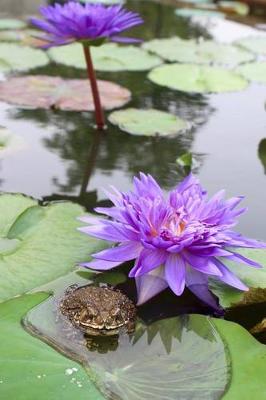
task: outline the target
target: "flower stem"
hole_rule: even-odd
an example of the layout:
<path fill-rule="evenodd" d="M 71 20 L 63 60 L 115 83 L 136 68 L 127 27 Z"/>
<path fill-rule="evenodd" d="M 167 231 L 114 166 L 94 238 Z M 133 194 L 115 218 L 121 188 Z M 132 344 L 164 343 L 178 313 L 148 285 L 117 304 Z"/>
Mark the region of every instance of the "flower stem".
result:
<path fill-rule="evenodd" d="M 88 46 L 84 44 L 83 46 L 87 67 L 88 76 L 90 81 L 95 110 L 95 117 L 98 130 L 103 130 L 105 126 L 105 120 L 100 98 L 97 81 L 96 76 L 94 69 L 91 55 L 89 46 Z"/>

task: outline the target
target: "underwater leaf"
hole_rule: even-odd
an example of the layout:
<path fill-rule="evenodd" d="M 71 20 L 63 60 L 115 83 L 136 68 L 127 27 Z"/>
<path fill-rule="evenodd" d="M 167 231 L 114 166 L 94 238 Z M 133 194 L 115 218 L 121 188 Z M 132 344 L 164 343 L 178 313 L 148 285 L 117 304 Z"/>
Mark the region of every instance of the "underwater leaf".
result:
<path fill-rule="evenodd" d="M 235 44 L 240 46 L 259 55 L 265 55 L 266 53 L 266 37 L 264 36 L 250 36 L 245 38 L 237 40 L 235 43 Z"/>
<path fill-rule="evenodd" d="M 72 400 L 104 400 L 103 396 L 99 393 L 95 386 L 90 382 L 86 373 L 80 365 L 73 361 L 64 357 L 46 344 L 41 342 L 27 333 L 23 328 L 21 324 L 21 318 L 32 308 L 47 298 L 48 294 L 38 293 L 33 295 L 25 295 L 7 302 L 0 304 L 0 400 L 16 399 L 17 400 L 53 400 L 57 399 Z"/>
<path fill-rule="evenodd" d="M 174 37 L 169 39 L 155 39 L 143 44 L 143 48 L 156 54 L 168 61 L 174 62 L 198 64 L 212 64 L 225 65 L 233 67 L 241 63 L 253 60 L 254 56 L 251 52 L 229 44 L 216 43 L 216 42 L 209 40 L 202 40 L 198 42 L 194 40 L 183 40 L 178 37 Z"/>
<path fill-rule="evenodd" d="M 0 43 L 0 62 L 2 61 L 6 63 L 11 71 L 21 71 L 35 68 L 47 65 L 49 63 L 49 59 L 44 51 L 39 49 L 34 49 L 30 47 L 17 45 L 12 43 Z"/>
<path fill-rule="evenodd" d="M 154 136 L 172 136 L 177 134 L 188 129 L 189 125 L 186 121 L 172 114 L 157 110 L 153 109 L 144 110 L 138 109 L 130 108 L 125 110 L 117 111 L 113 112 L 109 117 L 109 121 L 114 125 L 118 125 L 121 130 L 133 135 Z"/>
<path fill-rule="evenodd" d="M 265 382 L 266 366 L 266 346 L 260 343 L 255 339 L 243 328 L 237 324 L 219 319 L 210 319 L 214 326 L 218 331 L 228 348 L 229 352 L 229 357 L 231 361 L 231 380 L 226 392 L 222 398 L 222 400 L 249 400 L 253 398 L 255 400 L 264 400 L 266 396 L 266 386 Z"/>
<path fill-rule="evenodd" d="M 72 270 L 75 265 L 79 262 L 85 261 L 89 258 L 89 254 L 102 246 L 102 242 L 95 239 L 89 239 L 86 235 L 82 235 L 76 228 L 81 225 L 76 218 L 85 212 L 79 205 L 68 202 L 51 203 L 45 206 L 40 206 L 37 201 L 18 194 L 0 194 L 0 227 L 1 245 L 6 256 L 0 258 L 0 273 L 3 278 L 0 283 L 0 302 L 26 292 L 61 276 Z"/>
<path fill-rule="evenodd" d="M 247 88 L 248 82 L 242 76 L 232 71 L 221 68 L 188 64 L 171 64 L 157 67 L 149 73 L 148 78 L 153 82 L 159 85 L 167 87 L 171 89 L 194 93 L 218 93 L 238 91 Z"/>
<path fill-rule="evenodd" d="M 233 273 L 251 289 L 247 292 L 240 291 L 222 283 L 222 282 L 210 278 L 209 285 L 212 291 L 219 299 L 221 305 L 225 308 L 240 305 L 251 304 L 266 301 L 266 250 L 250 249 L 245 249 L 240 251 L 242 255 L 262 265 L 261 269 L 254 268 L 235 262 L 227 262 L 226 264 Z"/>
<path fill-rule="evenodd" d="M 211 18 L 215 17 L 216 18 L 225 18 L 226 15 L 222 12 L 218 11 L 208 10 L 196 8 L 179 8 L 175 10 L 175 14 L 179 17 L 189 18 L 194 17 L 198 17 Z"/>
<path fill-rule="evenodd" d="M 27 27 L 27 25 L 24 21 L 17 19 L 5 18 L 1 18 L 0 21 L 0 30 L 9 30 L 7 29 L 13 30 L 18 29 L 22 29 Z"/>
<path fill-rule="evenodd" d="M 33 76 L 15 77 L 0 83 L 0 100 L 23 107 L 42 108 L 49 109 L 49 108 L 72 111 L 94 111 L 94 105 L 91 91 L 89 81 L 80 79 L 72 80 L 65 80 L 58 77 L 41 76 L 37 75 Z M 105 109 L 111 109 L 121 107 L 127 103 L 130 99 L 131 95 L 129 91 L 115 83 L 107 81 L 98 81 L 99 89 L 102 100 L 102 104 Z"/>
<path fill-rule="evenodd" d="M 110 43 L 97 47 L 93 47 L 91 50 L 95 69 L 101 71 L 141 71 L 150 69 L 161 64 L 162 60 L 158 56 L 152 55 L 141 48 L 133 46 L 120 46 L 114 43 Z M 73 44 L 65 46 L 56 47 L 49 50 L 49 55 L 55 62 L 74 67 L 85 69 L 86 67 L 82 47 L 78 44 Z"/>
<path fill-rule="evenodd" d="M 266 62 L 252 62 L 254 63 L 249 63 L 239 66 L 235 71 L 243 76 L 248 79 L 248 80 L 266 84 Z"/>
<path fill-rule="evenodd" d="M 22 137 L 21 137 L 10 132 L 7 128 L 0 126 L 0 159 L 5 156 L 22 149 L 25 147 L 25 143 Z"/>

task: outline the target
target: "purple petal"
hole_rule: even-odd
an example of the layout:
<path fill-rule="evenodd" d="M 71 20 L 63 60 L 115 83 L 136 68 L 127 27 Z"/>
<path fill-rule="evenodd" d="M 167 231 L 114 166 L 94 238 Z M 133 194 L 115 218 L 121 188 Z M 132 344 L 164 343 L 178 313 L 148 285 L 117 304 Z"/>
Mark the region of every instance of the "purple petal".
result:
<path fill-rule="evenodd" d="M 262 265 L 254 261 L 247 258 L 242 255 L 237 253 L 233 253 L 233 255 L 229 257 L 227 257 L 227 259 L 238 262 L 239 263 L 243 263 L 247 264 L 252 267 L 258 268 L 262 268 Z"/>
<path fill-rule="evenodd" d="M 222 275 L 220 271 L 217 267 L 212 261 L 212 260 L 207 258 L 195 256 L 190 253 L 185 253 L 184 256 L 188 263 L 195 269 L 205 274 L 220 276 Z"/>
<path fill-rule="evenodd" d="M 229 285 L 234 287 L 240 290 L 247 291 L 250 289 L 234 275 L 223 263 L 216 259 L 217 260 L 214 260 L 215 263 L 222 273 L 222 277 L 219 277 L 218 279 Z"/>
<path fill-rule="evenodd" d="M 185 286 L 185 274 L 186 270 L 185 266 L 185 262 L 182 257 L 172 254 L 168 256 L 168 257 L 165 264 L 165 277 L 167 281 L 169 286 L 174 293 L 179 296 L 183 293 Z"/>
<path fill-rule="evenodd" d="M 95 254 L 92 254 L 92 257 L 103 260 L 117 262 L 117 261 L 121 262 L 128 261 L 134 259 L 138 257 L 141 251 L 142 247 L 138 242 L 128 242 L 126 243 L 113 248 L 107 249 Z"/>
<path fill-rule="evenodd" d="M 86 268 L 100 270 L 108 270 L 118 266 L 122 263 L 120 262 L 110 262 L 110 261 L 94 259 L 93 261 L 86 263 L 80 263 L 79 265 Z"/>
<path fill-rule="evenodd" d="M 147 273 L 163 264 L 164 264 L 165 261 L 167 256 L 165 251 L 161 250 L 155 250 L 143 249 L 140 254 L 140 256 L 136 263 L 134 267 L 130 272 L 129 276 L 131 277 L 135 277 L 140 276 Z"/>
<path fill-rule="evenodd" d="M 164 290 L 168 287 L 168 285 L 164 277 L 164 267 L 159 267 L 145 275 L 139 276 L 135 278 L 138 296 L 138 300 L 137 304 L 138 306 L 146 302 L 150 299 Z"/>
<path fill-rule="evenodd" d="M 126 37 L 114 36 L 113 36 L 109 39 L 112 41 L 118 43 L 142 43 L 143 41 L 143 40 L 135 38 Z"/>

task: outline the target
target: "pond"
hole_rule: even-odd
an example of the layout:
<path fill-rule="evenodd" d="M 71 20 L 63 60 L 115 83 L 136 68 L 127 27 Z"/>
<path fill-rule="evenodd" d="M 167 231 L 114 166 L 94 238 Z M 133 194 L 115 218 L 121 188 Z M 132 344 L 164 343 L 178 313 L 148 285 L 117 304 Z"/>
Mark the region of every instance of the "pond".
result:
<path fill-rule="evenodd" d="M 129 57 L 127 70 L 107 71 L 98 62 L 97 78 L 119 84 L 125 91 L 109 101 L 119 101 L 115 108 L 156 109 L 177 116 L 184 125 L 178 134 L 161 135 L 155 134 L 144 135 L 116 120 L 118 114 L 107 108 L 107 128 L 101 132 L 95 130 L 93 112 L 64 110 L 79 105 L 80 98 L 73 93 L 64 108 L 60 90 L 68 92 L 61 80 L 53 108 L 34 106 L 36 98 L 30 94 L 30 80 L 17 92 L 18 85 L 7 89 L 8 95 L 0 104 L 0 121 L 4 129 L 0 129 L 0 190 L 4 193 L 0 197 L 1 260 L 0 309 L 0 400 L 67 399 L 104 399 L 119 400 L 251 399 L 261 400 L 266 397 L 265 376 L 265 288 L 265 250 L 250 250 L 250 257 L 264 265 L 255 279 L 251 273 L 247 280 L 252 288 L 250 296 L 224 290 L 214 283 L 212 287 L 225 309 L 213 310 L 187 290 L 178 298 L 168 289 L 138 307 L 134 334 L 124 332 L 119 336 L 89 338 L 74 327 L 57 311 L 69 285 L 116 286 L 136 303 L 136 291 L 133 279 L 126 279 L 131 263 L 125 263 L 121 268 L 99 274 L 72 265 L 87 261 L 92 253 L 106 248 L 103 242 L 79 234 L 76 228 L 81 225 L 76 219 L 86 211 L 93 214 L 95 207 L 110 207 L 111 203 L 104 190 L 112 185 L 124 192 L 131 190 L 133 177 L 141 171 L 152 175 L 166 193 L 184 179 L 190 169 L 211 196 L 224 187 L 227 197 L 243 195 L 248 212 L 242 216 L 236 230 L 245 236 L 266 241 L 266 141 L 265 122 L 266 82 L 244 82 L 243 88 L 212 94 L 198 91 L 174 90 L 169 87 L 176 80 L 171 71 L 160 86 L 154 72 L 159 71 L 163 62 L 157 53 L 167 52 L 167 43 L 159 42 L 151 53 L 154 58 L 152 67 L 134 71 L 134 55 Z M 132 30 L 134 36 L 148 43 L 152 40 L 172 38 L 191 39 L 193 44 L 211 40 L 229 43 L 250 36 L 266 37 L 264 32 L 245 24 L 249 19 L 238 17 L 239 22 L 223 18 L 201 17 L 185 18 L 175 13 L 176 5 L 158 2 L 129 0 L 125 7 L 140 14 L 146 22 Z M 7 79 L 31 75 L 39 87 L 51 84 L 40 80 L 39 76 L 59 77 L 63 79 L 87 79 L 86 69 L 73 67 L 73 57 L 61 52 L 62 47 L 48 51 L 49 61 L 41 66 L 41 56 L 35 58 L 36 68 L 1 75 L 0 92 Z M 40 2 L 3 2 L 3 18 L 19 18 L 36 13 Z M 148 115 L 145 122 L 153 127 L 157 117 Z M 209 48 L 203 57 L 220 52 Z M 14 64 L 21 57 L 19 53 L 13 54 Z M 184 168 L 184 154 L 191 162 Z M 234 64 L 234 54 L 229 54 L 229 63 Z M 196 64 L 187 60 L 186 69 Z M 26 98 L 32 107 L 22 105 Z M 258 57 L 263 63 L 266 52 Z M 7 53 L 15 45 L 9 43 Z M 193 46 L 188 55 L 193 58 Z M 20 103 L 18 92 L 24 98 Z"/>

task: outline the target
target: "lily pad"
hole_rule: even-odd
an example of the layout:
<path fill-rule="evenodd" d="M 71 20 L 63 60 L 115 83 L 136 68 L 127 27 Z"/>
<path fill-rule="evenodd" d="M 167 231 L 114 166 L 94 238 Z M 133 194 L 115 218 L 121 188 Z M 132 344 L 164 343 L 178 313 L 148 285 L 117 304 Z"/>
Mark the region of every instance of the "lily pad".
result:
<path fill-rule="evenodd" d="M 253 36 L 255 37 L 251 36 L 239 40 L 234 43 L 242 47 L 259 55 L 265 55 L 266 53 L 266 37 L 264 36 Z"/>
<path fill-rule="evenodd" d="M 221 0 L 223 1 L 218 1 L 217 6 L 226 12 L 230 13 L 231 12 L 235 13 L 242 16 L 247 16 L 249 13 L 250 9 L 249 5 L 244 3 L 244 2 L 235 1 Z"/>
<path fill-rule="evenodd" d="M 156 39 L 144 44 L 143 47 L 147 50 L 157 54 L 166 60 L 171 62 L 175 61 L 183 63 L 204 64 L 217 64 L 222 65 L 235 66 L 244 62 L 250 61 L 254 59 L 254 55 L 250 52 L 239 48 L 239 47 L 228 44 L 222 44 L 209 40 L 197 42 L 194 40 L 183 40 L 177 37 L 175 37 L 168 39 Z"/>
<path fill-rule="evenodd" d="M 0 43 L 0 62 L 2 61 L 7 64 L 10 70 L 14 71 L 18 70 L 18 71 L 31 69 L 47 65 L 50 62 L 45 52 L 39 49 L 35 49 L 25 46 L 20 46 L 16 44 L 10 43 Z"/>
<path fill-rule="evenodd" d="M 5 156 L 11 153 L 19 150 L 22 149 L 25 145 L 23 138 L 10 132 L 7 128 L 3 127 L 0 126 L 0 159 Z"/>
<path fill-rule="evenodd" d="M 162 60 L 158 57 L 150 54 L 140 48 L 133 46 L 120 46 L 114 43 L 110 43 L 97 47 L 93 47 L 91 50 L 95 69 L 101 71 L 141 71 L 150 69 L 161 64 Z M 74 67 L 85 69 L 86 67 L 82 47 L 78 44 L 73 44 L 50 49 L 49 52 L 50 56 L 55 62 Z"/>
<path fill-rule="evenodd" d="M 27 24 L 23 21 L 18 19 L 4 18 L 5 19 L 0 19 L 0 30 L 9 30 L 7 29 L 13 30 L 18 29 L 22 29 L 27 27 Z"/>
<path fill-rule="evenodd" d="M 189 18 L 194 17 L 198 17 L 211 18 L 215 17 L 216 18 L 225 18 L 225 14 L 222 12 L 209 10 L 192 8 L 179 8 L 175 10 L 175 14 L 179 17 Z"/>
<path fill-rule="evenodd" d="M 28 29 L 24 29 L 22 30 L 6 30 L 0 31 L 0 41 L 5 42 L 14 42 L 25 46 L 36 47 L 40 47 L 48 43 L 41 38 L 42 34 L 38 30 Z"/>
<path fill-rule="evenodd" d="M 226 285 L 219 281 L 211 279 L 210 282 L 210 287 L 219 299 L 221 305 L 225 308 L 241 305 L 257 303 L 266 301 L 266 251 L 264 250 L 245 249 L 241 251 L 244 256 L 253 260 L 264 266 L 261 269 L 251 268 L 242 264 L 232 262 L 228 263 L 230 270 L 251 289 L 247 292 L 243 292 Z"/>
<path fill-rule="evenodd" d="M 59 277 L 72 270 L 76 263 L 86 260 L 90 252 L 102 247 L 101 241 L 90 239 L 85 235 L 81 235 L 76 229 L 80 224 L 76 218 L 85 212 L 79 205 L 68 202 L 52 203 L 46 206 L 40 206 L 37 201 L 18 194 L 1 194 L 0 199 L 0 234 L 2 249 L 1 253 L 6 257 L 0 257 L 0 273 L 3 277 L 0 283 L 0 301 L 19 295 Z"/>
<path fill-rule="evenodd" d="M 156 68 L 151 71 L 148 76 L 151 81 L 159 85 L 167 87 L 171 89 L 194 93 L 218 93 L 238 91 L 246 88 L 248 84 L 247 80 L 240 75 L 230 70 L 216 67 L 200 66 L 189 64 L 173 64 L 169 65 L 164 65 Z"/>
<path fill-rule="evenodd" d="M 236 72 L 242 75 L 249 80 L 261 83 L 265 83 L 266 85 L 266 62 L 252 62 L 254 63 L 249 63 L 239 66 L 236 70 Z"/>
<path fill-rule="evenodd" d="M 65 80 L 58 77 L 40 76 L 33 76 L 15 77 L 0 83 L 0 100 L 13 104 L 24 107 L 67 110 L 82 111 L 94 111 L 94 105 L 89 82 L 88 80 Z M 122 107 L 130 100 L 131 96 L 130 92 L 126 89 L 114 83 L 107 81 L 98 81 L 99 89 L 102 101 L 102 104 L 105 109 L 110 109 Z"/>
<path fill-rule="evenodd" d="M 66 358 L 54 350 L 46 344 L 26 333 L 21 324 L 21 318 L 33 307 L 47 298 L 47 294 L 42 293 L 38 293 L 33 295 L 25 295 L 19 298 L 0 304 L 0 391 L 2 400 L 12 399 L 21 400 L 52 400 L 64 398 L 64 400 L 73 400 L 73 398 L 79 400 L 105 400 L 99 392 L 94 385 L 90 382 L 86 373 L 81 366 L 72 360 Z"/>
<path fill-rule="evenodd" d="M 172 114 L 153 109 L 143 110 L 131 108 L 125 110 L 117 111 L 113 112 L 109 117 L 109 121 L 114 125 L 118 125 L 121 130 L 133 135 L 154 136 L 172 136 L 177 134 L 188 129 L 189 125 L 186 121 Z"/>

